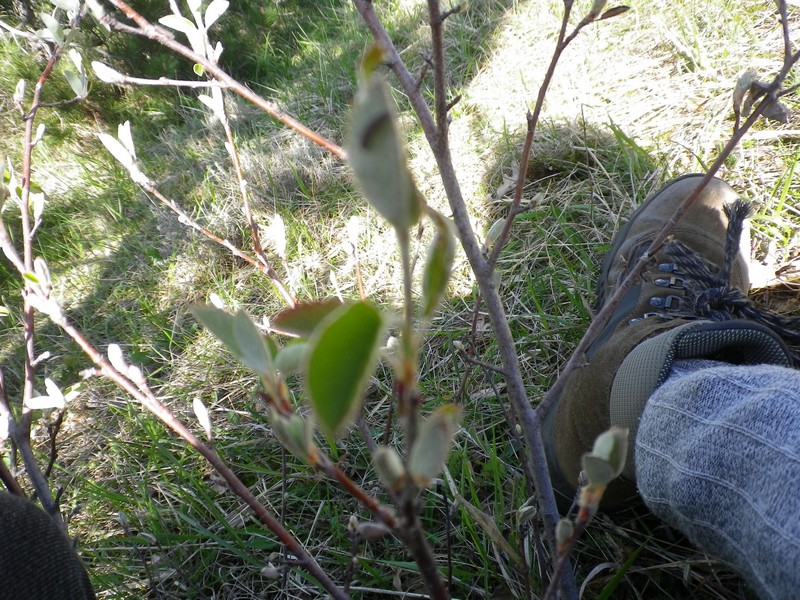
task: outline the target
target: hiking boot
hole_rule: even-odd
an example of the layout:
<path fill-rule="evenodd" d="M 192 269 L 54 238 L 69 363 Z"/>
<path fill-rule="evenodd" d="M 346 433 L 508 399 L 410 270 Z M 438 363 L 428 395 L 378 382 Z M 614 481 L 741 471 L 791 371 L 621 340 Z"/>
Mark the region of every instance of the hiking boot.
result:
<path fill-rule="evenodd" d="M 576 492 L 583 454 L 590 451 L 597 436 L 612 425 L 629 428 L 629 452 L 623 477 L 612 483 L 604 496 L 603 509 L 621 508 L 636 498 L 633 453 L 638 422 L 648 397 L 667 378 L 673 360 L 687 358 L 708 358 L 738 364 L 776 364 L 789 366 L 794 358 L 782 340 L 770 327 L 779 326 L 781 318 L 758 311 L 746 298 L 750 285 L 748 276 L 749 234 L 740 249 L 740 241 L 750 209 L 727 183 L 715 178 L 710 182 L 674 228 L 670 240 L 647 263 L 645 269 L 622 298 L 605 327 L 587 351 L 582 364 L 569 377 L 564 388 L 543 419 L 543 435 L 551 477 L 560 505 L 569 506 Z M 616 236 L 604 260 L 597 286 L 597 310 L 604 306 L 681 203 L 695 190 L 703 176 L 696 174 L 675 179 L 645 201 Z"/>

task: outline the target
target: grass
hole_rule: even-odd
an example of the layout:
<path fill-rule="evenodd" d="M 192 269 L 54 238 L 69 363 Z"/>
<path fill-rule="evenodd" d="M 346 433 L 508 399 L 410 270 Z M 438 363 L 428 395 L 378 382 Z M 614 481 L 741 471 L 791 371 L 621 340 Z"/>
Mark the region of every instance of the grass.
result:
<path fill-rule="evenodd" d="M 250 243 L 219 129 L 210 126 L 193 95 L 139 88 L 116 89 L 96 83 L 87 102 L 41 113 L 48 132 L 35 154 L 34 179 L 50 197 L 36 248 L 55 274 L 55 288 L 73 320 L 101 350 L 115 341 L 144 369 L 167 403 L 192 424 L 191 400 L 199 396 L 210 409 L 217 447 L 241 477 L 286 523 L 340 581 L 350 562 L 349 517 L 368 518 L 347 496 L 281 451 L 271 434 L 250 373 L 238 366 L 188 314 L 187 306 L 216 294 L 231 306 L 242 306 L 260 320 L 280 308 L 279 297 L 263 277 L 177 223 L 172 214 L 143 196 L 101 148 L 94 135 L 130 118 L 143 168 L 165 192 L 216 232 L 245 247 Z M 612 233 L 638 203 L 670 176 L 708 164 L 731 130 L 730 89 L 743 65 L 769 73 L 777 67 L 781 42 L 771 14 L 760 2 L 717 0 L 702 4 L 642 2 L 625 15 L 588 29 L 569 50 L 551 91 L 530 166 L 522 213 L 500 262 L 502 290 L 532 399 L 542 397 L 591 319 L 593 280 Z M 53 482 L 66 488 L 65 505 L 101 598 L 244 598 L 322 595 L 305 575 L 292 569 L 285 582 L 262 568 L 283 563 L 281 549 L 191 452 L 111 385 L 92 378 L 66 420 Z M 258 223 L 280 213 L 287 227 L 286 279 L 301 299 L 358 295 L 347 223 L 357 223 L 360 266 L 367 294 L 389 308 L 399 303 L 399 269 L 392 231 L 364 206 L 344 166 L 248 107 L 230 102 Z M 561 4 L 482 0 L 448 21 L 448 63 L 453 93 L 463 96 L 453 109 L 452 139 L 463 188 L 481 235 L 507 208 L 526 114 L 549 58 Z M 466 416 L 443 483 L 424 493 L 423 520 L 443 569 L 450 557 L 455 597 L 520 597 L 527 586 L 540 589 L 535 572 L 526 579 L 502 549 L 497 532 L 518 552 L 533 543 L 516 515 L 529 496 L 520 469 L 520 450 L 506 426 L 501 378 L 471 370 L 463 384 Z M 348 2 L 297 0 L 268 3 L 239 0 L 214 30 L 224 40 L 223 66 L 338 142 L 367 34 Z M 739 598 L 747 593 L 736 578 L 641 511 L 602 517 L 590 528 L 575 560 L 586 597 Z M 800 153 L 793 130 L 762 124 L 728 164 L 723 175 L 759 206 L 753 222 L 755 257 L 782 283 L 761 297 L 789 309 L 797 290 L 784 290 L 797 276 L 798 191 L 792 177 Z M 458 258 L 447 302 L 424 342 L 420 386 L 430 408 L 459 396 L 465 369 L 452 348 L 471 331 L 474 283 L 462 256 Z M 396 541 L 385 537 L 359 548 L 353 589 L 423 592 L 416 568 Z M 115 36 L 103 42 L 92 30 L 85 58 L 101 58 L 136 76 L 189 76 L 191 66 L 145 41 Z M 35 81 L 43 59 L 27 45 L 0 38 L 1 149 L 19 167 L 22 128 L 9 100 L 19 77 Z M 399 0 L 379 7 L 413 72 L 421 70 L 428 45 L 422 2 Z M 0 358 L 12 398 L 19 394 L 21 354 L 17 279 L 4 261 L 0 265 L 0 299 L 12 311 L 0 333 Z M 41 372 L 67 386 L 89 363 L 54 327 L 38 322 L 38 349 L 54 353 Z M 429 151 L 398 94 L 414 172 L 431 204 L 447 210 Z M 362 441 L 354 432 L 331 449 L 343 470 L 384 499 Z M 364 410 L 374 437 L 383 435 L 391 390 L 386 368 L 381 368 Z M 483 360 L 494 361 L 497 353 L 484 315 L 479 314 L 476 341 Z M 49 100 L 66 99 L 69 87 L 57 76 L 47 90 Z M 166 12 L 165 3 L 153 0 L 136 5 L 151 18 Z M 16 218 L 10 207 L 2 214 L 13 230 Z M 45 451 L 46 432 L 40 425 L 36 436 Z"/>

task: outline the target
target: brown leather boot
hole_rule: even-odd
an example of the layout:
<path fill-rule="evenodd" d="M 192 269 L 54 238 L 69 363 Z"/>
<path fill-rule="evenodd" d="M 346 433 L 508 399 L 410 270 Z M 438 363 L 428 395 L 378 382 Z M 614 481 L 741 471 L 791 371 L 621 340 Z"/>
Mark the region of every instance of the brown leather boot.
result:
<path fill-rule="evenodd" d="M 606 509 L 622 508 L 636 498 L 633 449 L 638 421 L 648 397 L 667 377 L 673 360 L 681 358 L 712 358 L 738 364 L 771 363 L 789 365 L 792 359 L 782 340 L 767 327 L 754 322 L 746 296 L 750 283 L 748 276 L 749 241 L 738 244 L 749 208 L 725 182 L 714 178 L 675 227 L 670 240 L 649 262 L 638 280 L 622 299 L 605 328 L 586 352 L 585 363 L 571 374 L 562 393 L 544 418 L 543 433 L 551 477 L 561 506 L 568 506 L 575 494 L 583 454 L 591 450 L 595 438 L 613 424 L 630 429 L 629 453 L 624 476 L 608 487 L 602 506 Z M 603 264 L 597 287 L 599 308 L 605 304 L 680 204 L 698 185 L 703 175 L 686 175 L 667 184 L 635 211 L 626 225 L 615 237 Z"/>

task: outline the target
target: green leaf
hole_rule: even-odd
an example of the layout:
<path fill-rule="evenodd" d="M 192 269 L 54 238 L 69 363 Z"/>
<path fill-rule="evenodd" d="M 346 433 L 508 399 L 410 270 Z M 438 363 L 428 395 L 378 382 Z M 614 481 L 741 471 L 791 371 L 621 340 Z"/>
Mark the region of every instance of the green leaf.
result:
<path fill-rule="evenodd" d="M 316 448 L 313 440 L 314 422 L 310 416 L 305 418 L 297 414 L 283 415 L 272 409 L 268 413 L 269 420 L 275 435 L 284 447 L 297 457 L 306 460 L 310 459 Z"/>
<path fill-rule="evenodd" d="M 613 426 L 598 436 L 595 440 L 591 454 L 596 457 L 601 458 L 608 462 L 615 474 L 612 477 L 616 477 L 620 475 L 624 467 L 627 455 L 628 439 L 628 430 Z"/>
<path fill-rule="evenodd" d="M 229 2 L 226 0 L 213 0 L 208 6 L 205 13 L 204 23 L 206 28 L 210 28 L 227 10 L 229 6 Z"/>
<path fill-rule="evenodd" d="M 362 403 L 365 385 L 375 366 L 383 330 L 383 319 L 379 311 L 363 301 L 338 309 L 319 325 L 310 343 L 306 385 L 312 409 L 324 433 L 336 438 L 347 428 Z"/>
<path fill-rule="evenodd" d="M 65 67 L 63 73 L 66 80 L 70 87 L 77 97 L 82 98 L 86 96 L 87 91 L 86 78 L 80 74 L 72 67 Z"/>
<path fill-rule="evenodd" d="M 191 308 L 192 314 L 216 337 L 220 340 L 231 353 L 245 366 L 251 369 L 261 376 L 271 381 L 275 380 L 275 369 L 264 336 L 244 311 L 240 310 L 234 315 L 212 306 L 195 306 Z"/>
<path fill-rule="evenodd" d="M 297 342 L 280 349 L 275 359 L 275 365 L 280 372 L 285 375 L 290 375 L 299 372 L 305 360 L 308 350 L 308 343 L 304 342 Z"/>
<path fill-rule="evenodd" d="M 197 76 L 202 77 L 204 74 L 204 68 L 201 64 L 197 63 L 196 62 L 193 66 L 193 71 Z"/>
<path fill-rule="evenodd" d="M 410 452 L 408 468 L 417 485 L 426 486 L 441 473 L 452 446 L 452 440 L 461 420 L 463 411 L 457 405 L 449 404 L 441 407 L 422 423 L 415 442 Z"/>
<path fill-rule="evenodd" d="M 37 275 L 34 273 L 30 271 L 25 271 L 27 272 L 23 273 L 23 278 L 27 279 L 27 280 L 37 284 L 41 283 Z"/>
<path fill-rule="evenodd" d="M 422 281 L 423 301 L 423 314 L 425 318 L 430 317 L 439 305 L 447 289 L 455 253 L 455 240 L 450 221 L 437 211 L 429 210 L 430 216 L 436 227 L 436 232 L 430 247 Z"/>
<path fill-rule="evenodd" d="M 423 202 L 409 169 L 405 150 L 399 131 L 393 102 L 390 95 L 388 86 L 380 74 L 374 73 L 363 77 L 355 97 L 346 144 L 350 164 L 368 202 L 396 229 L 404 231 L 418 222 Z"/>
<path fill-rule="evenodd" d="M 591 454 L 587 454 L 583 456 L 582 463 L 583 469 L 586 475 L 590 485 L 599 486 L 604 486 L 611 482 L 616 477 L 613 466 L 605 459 Z"/>
<path fill-rule="evenodd" d="M 49 0 L 53 5 L 63 10 L 70 12 L 77 13 L 80 7 L 79 0 Z"/>
<path fill-rule="evenodd" d="M 399 491 L 403 486 L 407 479 L 405 469 L 400 457 L 393 447 L 379 446 L 375 451 L 372 458 L 373 464 L 383 484 L 388 488 L 394 491 Z"/>
<path fill-rule="evenodd" d="M 40 18 L 56 43 L 60 46 L 64 44 L 64 32 L 57 20 L 49 14 L 45 13 L 40 13 Z"/>
<path fill-rule="evenodd" d="M 179 15 L 171 14 L 160 18 L 158 22 L 167 27 L 187 34 L 191 34 L 197 31 L 197 26 L 184 17 Z"/>
<path fill-rule="evenodd" d="M 320 301 L 298 304 L 294 307 L 282 310 L 270 319 L 270 328 L 275 332 L 295 337 L 308 338 L 312 335 L 317 326 L 334 311 L 344 305 L 339 299 L 326 299 Z"/>

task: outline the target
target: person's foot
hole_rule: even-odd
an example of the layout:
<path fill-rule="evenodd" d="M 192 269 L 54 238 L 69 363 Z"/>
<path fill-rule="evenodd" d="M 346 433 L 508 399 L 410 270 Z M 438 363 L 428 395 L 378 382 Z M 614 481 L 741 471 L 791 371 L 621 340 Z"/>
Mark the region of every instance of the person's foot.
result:
<path fill-rule="evenodd" d="M 578 482 L 582 455 L 590 451 L 596 437 L 614 424 L 630 429 L 629 455 L 623 478 L 610 486 L 603 501 L 605 509 L 619 507 L 635 497 L 633 451 L 638 419 L 651 392 L 667 378 L 673 360 L 680 358 L 712 358 L 738 364 L 790 364 L 791 359 L 783 342 L 768 328 L 740 317 L 738 305 L 747 306 L 749 241 L 739 239 L 749 208 L 727 183 L 715 178 L 711 181 L 675 227 L 669 242 L 649 260 L 642 274 L 621 299 L 608 322 L 586 353 L 584 364 L 571 374 L 562 393 L 544 418 L 543 433 L 551 477 L 561 504 L 570 504 Z M 628 273 L 685 198 L 695 190 L 703 175 L 688 175 L 670 182 L 639 207 L 615 238 L 603 262 L 597 288 L 599 310 L 609 301 Z"/>

